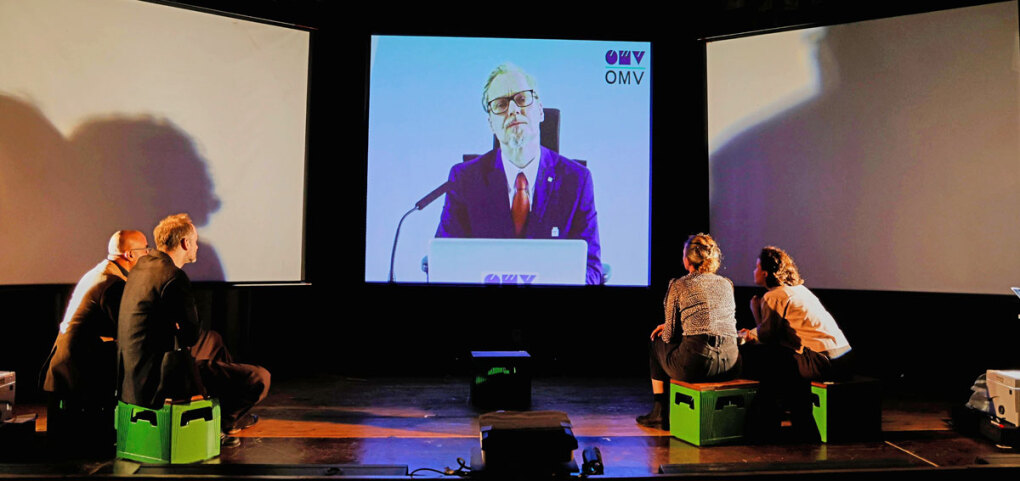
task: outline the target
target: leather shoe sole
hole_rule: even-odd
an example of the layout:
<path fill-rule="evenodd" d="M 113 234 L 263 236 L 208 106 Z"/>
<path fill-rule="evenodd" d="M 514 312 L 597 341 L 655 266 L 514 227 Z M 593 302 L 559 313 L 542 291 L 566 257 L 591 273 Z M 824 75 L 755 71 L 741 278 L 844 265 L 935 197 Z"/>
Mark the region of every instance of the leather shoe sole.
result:
<path fill-rule="evenodd" d="M 259 416 L 257 414 L 249 413 L 243 417 L 236 422 L 235 422 L 234 426 L 227 431 L 227 435 L 234 435 L 245 429 L 249 428 L 257 424 L 259 420 Z"/>
<path fill-rule="evenodd" d="M 225 433 L 221 433 L 220 445 L 227 448 L 240 446 L 241 442 L 240 438 L 232 436 L 230 436 Z"/>
<path fill-rule="evenodd" d="M 639 425 L 647 427 L 665 430 L 669 431 L 669 426 L 667 420 L 661 417 L 654 417 L 647 415 L 638 416 L 635 420 Z"/>

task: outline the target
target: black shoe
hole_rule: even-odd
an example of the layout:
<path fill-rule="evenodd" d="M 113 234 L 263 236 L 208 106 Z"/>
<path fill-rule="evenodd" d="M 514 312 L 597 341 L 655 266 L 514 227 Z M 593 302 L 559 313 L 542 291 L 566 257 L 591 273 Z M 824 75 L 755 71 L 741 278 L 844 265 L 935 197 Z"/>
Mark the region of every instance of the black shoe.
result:
<path fill-rule="evenodd" d="M 240 438 L 234 436 L 230 436 L 226 433 L 221 433 L 220 442 L 221 448 L 230 448 L 240 446 L 241 442 Z"/>
<path fill-rule="evenodd" d="M 243 430 L 251 427 L 258 423 L 260 417 L 256 414 L 248 413 L 236 421 L 234 424 L 226 433 L 231 436 L 237 434 Z"/>
<path fill-rule="evenodd" d="M 667 397 L 664 395 L 656 395 L 654 404 L 650 413 L 636 417 L 636 422 L 640 425 L 648 427 L 669 430 L 668 410 L 666 408 L 666 401 Z"/>
<path fill-rule="evenodd" d="M 647 427 L 662 429 L 668 429 L 668 426 L 664 426 L 664 424 L 668 425 L 668 421 L 660 414 L 655 412 L 653 407 L 653 411 L 647 414 L 636 417 L 637 424 Z"/>

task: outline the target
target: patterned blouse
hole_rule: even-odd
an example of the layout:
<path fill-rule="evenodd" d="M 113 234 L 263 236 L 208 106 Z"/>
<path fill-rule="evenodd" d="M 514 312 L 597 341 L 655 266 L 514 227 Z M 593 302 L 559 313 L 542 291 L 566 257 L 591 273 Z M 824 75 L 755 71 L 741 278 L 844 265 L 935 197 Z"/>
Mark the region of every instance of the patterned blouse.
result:
<path fill-rule="evenodd" d="M 666 342 L 672 342 L 675 333 L 679 335 L 692 335 L 707 334 L 719 336 L 735 337 L 737 333 L 736 328 L 734 291 L 732 281 L 724 277 L 714 274 L 691 273 L 683 277 L 671 280 L 664 303 L 665 311 L 665 327 L 661 338 Z M 682 331 L 678 331 L 677 321 L 678 317 Z"/>

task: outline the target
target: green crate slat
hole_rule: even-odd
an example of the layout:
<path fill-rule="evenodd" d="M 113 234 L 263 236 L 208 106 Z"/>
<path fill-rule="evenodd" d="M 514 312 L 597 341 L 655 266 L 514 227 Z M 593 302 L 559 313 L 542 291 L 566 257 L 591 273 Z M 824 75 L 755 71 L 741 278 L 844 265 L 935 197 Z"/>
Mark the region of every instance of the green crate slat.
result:
<path fill-rule="evenodd" d="M 220 407 L 217 399 L 206 399 L 183 404 L 168 404 L 157 410 L 119 402 L 116 409 L 117 447 L 117 457 L 147 463 L 191 463 L 205 460 L 220 455 Z"/>

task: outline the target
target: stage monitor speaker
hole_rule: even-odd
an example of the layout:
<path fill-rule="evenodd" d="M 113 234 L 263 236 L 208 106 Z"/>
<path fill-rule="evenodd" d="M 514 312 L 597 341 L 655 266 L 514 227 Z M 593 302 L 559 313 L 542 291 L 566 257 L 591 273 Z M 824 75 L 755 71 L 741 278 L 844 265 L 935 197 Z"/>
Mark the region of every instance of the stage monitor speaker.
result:
<path fill-rule="evenodd" d="M 487 410 L 526 410 L 530 407 L 531 397 L 530 354 L 525 351 L 472 351 L 471 355 L 473 376 L 470 389 L 470 400 L 475 407 Z"/>
<path fill-rule="evenodd" d="M 517 472 L 539 476 L 571 473 L 579 471 L 572 452 L 579 447 L 572 431 L 572 426 L 566 414 L 560 411 L 531 411 L 527 412 L 499 411 L 484 414 L 479 417 L 480 437 L 481 444 L 478 459 L 472 458 L 472 471 L 491 473 Z"/>

